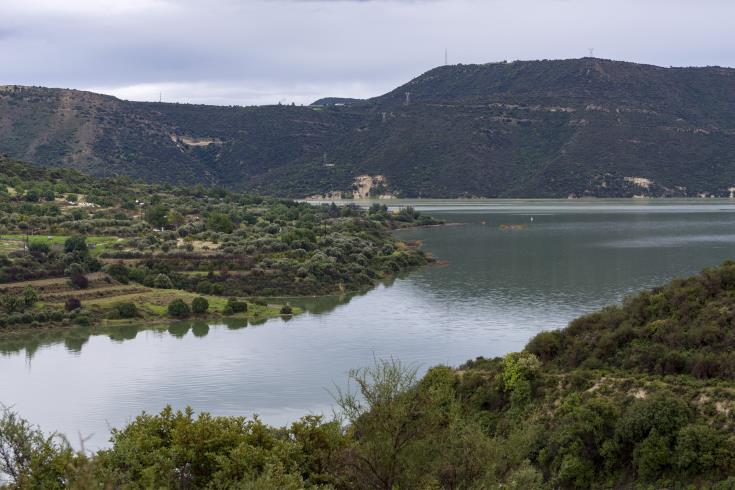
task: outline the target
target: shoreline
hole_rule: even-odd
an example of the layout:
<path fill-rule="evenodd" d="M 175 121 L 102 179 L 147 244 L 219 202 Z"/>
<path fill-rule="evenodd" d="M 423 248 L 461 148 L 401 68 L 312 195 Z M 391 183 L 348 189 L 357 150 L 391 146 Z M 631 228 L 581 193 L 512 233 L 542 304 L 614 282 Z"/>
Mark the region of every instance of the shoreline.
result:
<path fill-rule="evenodd" d="M 197 315 L 192 314 L 186 317 L 180 318 L 164 316 L 144 316 L 128 319 L 90 318 L 90 323 L 86 325 L 72 322 L 47 322 L 41 325 L 25 324 L 13 325 L 0 329 L 0 338 L 12 335 L 33 332 L 58 331 L 76 328 L 88 328 L 95 329 L 121 327 L 134 325 L 141 326 L 167 325 L 173 323 L 183 321 L 206 321 L 226 319 L 254 321 L 265 321 L 277 318 L 292 318 L 308 312 L 304 307 L 287 305 L 292 308 L 292 314 L 283 314 L 276 311 L 287 304 L 276 303 L 263 305 L 259 304 L 269 298 L 276 300 L 292 300 L 297 301 L 324 298 L 339 298 L 343 296 L 351 297 L 368 293 L 387 281 L 393 280 L 403 273 L 410 273 L 418 268 L 440 263 L 437 259 L 427 256 L 426 264 L 387 276 L 368 287 L 352 290 L 336 291 L 330 294 L 293 296 L 253 296 L 236 298 L 248 303 L 248 312 L 225 315 L 219 311 Z M 188 291 L 176 290 L 185 295 L 195 294 Z M 226 300 L 227 296 L 213 297 L 221 300 Z M 214 298 L 209 295 L 203 295 L 209 299 Z"/>
<path fill-rule="evenodd" d="M 14 325 L 0 330 L 0 339 L 6 336 L 16 335 L 33 332 L 40 332 L 59 331 L 80 328 L 99 329 L 132 326 L 153 327 L 157 325 L 163 326 L 178 322 L 191 321 L 209 321 L 226 319 L 252 321 L 265 321 L 277 318 L 292 318 L 305 312 L 301 307 L 292 307 L 292 314 L 283 314 L 279 313 L 263 315 L 241 314 L 225 315 L 218 312 L 201 315 L 192 315 L 180 318 L 170 317 L 142 317 L 127 319 L 110 319 L 104 318 L 97 321 L 91 321 L 88 325 L 70 322 L 47 322 L 41 325 L 35 326 L 31 324 Z"/>

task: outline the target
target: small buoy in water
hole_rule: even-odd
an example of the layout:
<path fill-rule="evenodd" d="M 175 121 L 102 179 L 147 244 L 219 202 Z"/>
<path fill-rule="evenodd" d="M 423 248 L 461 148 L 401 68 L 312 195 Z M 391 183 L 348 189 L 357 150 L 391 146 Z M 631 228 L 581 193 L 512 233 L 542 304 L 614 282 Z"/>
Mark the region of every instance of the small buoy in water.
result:
<path fill-rule="evenodd" d="M 530 221 L 533 222 L 534 220 L 534 218 L 532 217 L 530 217 Z"/>
<path fill-rule="evenodd" d="M 486 225 L 486 221 L 481 221 L 482 226 L 483 225 Z"/>

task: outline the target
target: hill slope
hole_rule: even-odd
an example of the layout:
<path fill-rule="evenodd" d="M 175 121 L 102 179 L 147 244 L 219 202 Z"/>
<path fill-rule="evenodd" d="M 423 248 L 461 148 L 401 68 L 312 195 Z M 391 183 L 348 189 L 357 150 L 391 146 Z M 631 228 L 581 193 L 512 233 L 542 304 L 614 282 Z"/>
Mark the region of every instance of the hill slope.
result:
<path fill-rule="evenodd" d="M 8 86 L 0 89 L 0 153 L 49 165 L 75 166 L 99 175 L 126 174 L 153 181 L 221 184 L 236 188 L 297 197 L 334 191 L 350 191 L 358 175 L 385 176 L 381 192 L 388 190 L 406 197 L 509 197 L 626 196 L 643 195 L 666 196 L 731 195 L 735 181 L 735 70 L 724 68 L 666 68 L 590 58 L 574 60 L 538 61 L 438 67 L 383 96 L 342 105 L 235 107 L 129 102 L 106 96 L 71 90 Z"/>

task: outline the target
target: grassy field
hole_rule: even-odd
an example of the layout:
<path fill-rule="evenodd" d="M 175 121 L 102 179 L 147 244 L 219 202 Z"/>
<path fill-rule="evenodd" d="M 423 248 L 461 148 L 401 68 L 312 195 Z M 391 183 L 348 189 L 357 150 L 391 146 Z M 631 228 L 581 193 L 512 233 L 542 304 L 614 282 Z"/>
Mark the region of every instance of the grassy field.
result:
<path fill-rule="evenodd" d="M 156 289 L 148 289 L 144 291 L 127 294 L 120 294 L 86 301 L 85 306 L 91 310 L 97 310 L 101 313 L 112 310 L 117 304 L 125 302 L 135 304 L 144 319 L 153 320 L 159 320 L 166 317 L 168 304 L 175 299 L 181 299 L 190 304 L 195 297 L 204 297 L 209 303 L 209 315 L 223 315 L 228 299 L 220 296 L 201 295 L 178 290 Z M 281 305 L 264 305 L 252 303 L 248 303 L 248 311 L 230 316 L 232 318 L 245 318 L 254 319 L 274 317 L 280 314 Z M 293 308 L 293 313 L 297 314 L 302 311 L 298 308 Z"/>
<path fill-rule="evenodd" d="M 230 298 L 198 294 L 176 289 L 155 289 L 132 283 L 126 284 L 119 283 L 103 272 L 86 274 L 90 285 L 84 289 L 75 289 L 67 278 L 53 278 L 18 282 L 0 285 L 0 294 L 20 294 L 26 286 L 31 286 L 39 294 L 39 300 L 33 307 L 33 312 L 48 309 L 63 309 L 67 299 L 74 298 L 79 299 L 91 322 L 96 325 L 113 325 L 123 323 L 158 323 L 176 319 L 168 316 L 168 305 L 173 300 L 180 299 L 190 305 L 195 298 L 204 297 L 210 305 L 206 314 L 191 317 L 204 319 L 223 317 L 256 321 L 262 321 L 280 315 L 281 307 L 288 302 L 279 300 L 279 304 L 270 304 L 263 301 L 251 302 L 241 298 L 236 298 L 247 303 L 247 312 L 225 315 L 225 308 Z M 125 303 L 133 303 L 138 313 L 136 317 L 123 320 L 117 319 L 115 313 L 118 306 Z M 292 314 L 302 313 L 302 308 L 292 307 Z"/>

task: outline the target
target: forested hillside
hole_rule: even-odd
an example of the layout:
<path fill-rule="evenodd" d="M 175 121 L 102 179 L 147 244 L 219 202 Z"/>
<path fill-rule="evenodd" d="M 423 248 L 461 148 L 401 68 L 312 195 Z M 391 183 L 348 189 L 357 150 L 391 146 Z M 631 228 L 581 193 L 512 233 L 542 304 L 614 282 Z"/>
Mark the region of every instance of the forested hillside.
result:
<path fill-rule="evenodd" d="M 121 101 L 112 97 L 71 90 L 8 86 L 0 89 L 0 153 L 51 166 L 73 166 L 100 175 L 129 175 L 149 181 L 211 184 L 281 196 L 300 197 L 337 191 L 350 194 L 359 175 L 383 176 L 383 184 L 368 192 L 413 197 L 435 197 L 702 196 L 731 196 L 735 188 L 735 70 L 727 68 L 666 68 L 590 58 L 583 59 L 443 66 L 430 71 L 387 94 L 368 100 L 325 98 L 308 107 L 285 106 L 231 107 Z"/>

